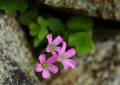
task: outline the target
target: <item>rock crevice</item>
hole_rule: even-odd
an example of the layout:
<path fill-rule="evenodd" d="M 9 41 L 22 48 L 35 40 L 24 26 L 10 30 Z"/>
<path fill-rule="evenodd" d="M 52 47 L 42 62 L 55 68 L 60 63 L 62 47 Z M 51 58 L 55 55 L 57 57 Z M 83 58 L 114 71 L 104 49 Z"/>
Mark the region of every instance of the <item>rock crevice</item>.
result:
<path fill-rule="evenodd" d="M 104 1 L 98 0 L 38 0 L 40 1 L 44 1 L 41 3 L 43 3 L 50 6 L 54 8 L 61 9 L 62 11 L 62 8 L 68 8 L 66 9 L 67 11 L 70 10 L 71 12 L 71 9 L 73 13 L 82 14 L 84 14 L 90 16 L 97 17 L 105 19 L 120 20 L 120 7 L 119 3 L 120 5 L 120 0 L 102 0 Z"/>

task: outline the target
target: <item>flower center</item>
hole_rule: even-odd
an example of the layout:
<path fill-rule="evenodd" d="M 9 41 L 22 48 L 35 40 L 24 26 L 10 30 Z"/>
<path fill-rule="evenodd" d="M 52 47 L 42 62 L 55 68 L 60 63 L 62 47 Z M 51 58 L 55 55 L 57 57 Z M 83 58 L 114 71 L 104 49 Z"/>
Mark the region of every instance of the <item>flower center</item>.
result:
<path fill-rule="evenodd" d="M 52 44 L 50 45 L 49 46 L 50 50 L 54 50 L 54 46 Z"/>
<path fill-rule="evenodd" d="M 59 55 L 57 59 L 57 61 L 61 61 L 61 62 L 65 60 L 64 56 L 63 55 Z"/>
<path fill-rule="evenodd" d="M 45 61 L 43 64 L 42 62 L 42 67 L 43 69 L 48 67 L 48 65 Z"/>

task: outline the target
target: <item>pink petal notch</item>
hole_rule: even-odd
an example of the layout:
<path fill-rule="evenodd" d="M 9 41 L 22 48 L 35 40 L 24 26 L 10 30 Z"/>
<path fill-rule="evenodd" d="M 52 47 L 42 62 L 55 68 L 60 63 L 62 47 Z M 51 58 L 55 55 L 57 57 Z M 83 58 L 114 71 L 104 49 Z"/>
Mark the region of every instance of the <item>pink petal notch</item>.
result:
<path fill-rule="evenodd" d="M 68 70 L 69 69 L 69 65 L 64 61 L 62 63 L 64 67 L 65 70 Z"/>
<path fill-rule="evenodd" d="M 68 58 L 69 58 L 75 55 L 76 53 L 74 48 L 69 49 L 66 53 L 65 51 L 65 57 Z"/>
<path fill-rule="evenodd" d="M 50 74 L 48 69 L 44 69 L 42 75 L 43 78 L 49 78 L 50 76 Z"/>
<path fill-rule="evenodd" d="M 66 62 L 67 65 L 72 68 L 75 68 L 77 64 L 77 61 L 73 59 L 67 59 L 63 62 Z"/>

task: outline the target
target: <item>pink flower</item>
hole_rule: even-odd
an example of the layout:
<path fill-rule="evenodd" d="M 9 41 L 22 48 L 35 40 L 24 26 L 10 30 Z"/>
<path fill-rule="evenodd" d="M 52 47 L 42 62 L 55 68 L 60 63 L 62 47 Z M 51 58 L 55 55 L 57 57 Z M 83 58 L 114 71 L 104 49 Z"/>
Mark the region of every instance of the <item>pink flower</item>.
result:
<path fill-rule="evenodd" d="M 65 70 L 68 70 L 70 68 L 68 67 L 75 68 L 77 64 L 77 61 L 73 59 L 69 59 L 76 54 L 75 50 L 76 49 L 72 48 L 65 52 L 66 48 L 66 43 L 64 41 L 60 50 L 59 48 L 58 55 L 58 61 L 60 61 L 63 65 Z M 54 54 L 55 56 L 55 53 Z"/>
<path fill-rule="evenodd" d="M 46 50 L 48 52 L 58 51 L 60 48 L 58 45 L 61 43 L 62 43 L 63 39 L 59 36 L 57 36 L 52 42 L 52 34 L 48 34 L 47 37 L 49 45 L 48 43 Z"/>
<path fill-rule="evenodd" d="M 44 71 L 42 73 L 42 77 L 45 78 L 49 78 L 50 76 L 49 70 L 50 71 L 55 74 L 58 72 L 58 67 L 52 63 L 55 63 L 57 59 L 56 56 L 53 55 L 53 56 L 49 58 L 45 61 L 46 57 L 46 55 L 45 54 L 41 54 L 39 57 L 40 64 L 37 64 L 35 70 L 38 72 Z"/>

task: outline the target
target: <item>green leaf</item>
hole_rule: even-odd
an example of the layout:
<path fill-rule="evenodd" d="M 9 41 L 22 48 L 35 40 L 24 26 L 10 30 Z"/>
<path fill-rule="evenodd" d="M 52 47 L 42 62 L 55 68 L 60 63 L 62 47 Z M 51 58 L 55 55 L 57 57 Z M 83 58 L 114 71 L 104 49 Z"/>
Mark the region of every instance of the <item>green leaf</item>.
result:
<path fill-rule="evenodd" d="M 37 9 L 32 9 L 23 13 L 19 16 L 19 20 L 21 24 L 28 25 L 32 22 L 35 22 L 37 18 L 38 14 L 38 13 Z"/>
<path fill-rule="evenodd" d="M 0 9 L 5 11 L 6 14 L 10 14 L 16 11 L 24 12 L 28 7 L 28 2 L 27 4 L 26 0 L 1 0 L 0 3 Z"/>
<path fill-rule="evenodd" d="M 39 39 L 35 38 L 34 42 L 34 46 L 35 48 L 38 47 L 41 41 Z"/>
<path fill-rule="evenodd" d="M 37 21 L 40 27 L 43 28 L 47 28 L 48 24 L 48 21 L 42 18 L 43 17 L 38 17 Z"/>
<path fill-rule="evenodd" d="M 41 41 L 45 38 L 48 33 L 48 29 L 44 28 L 43 28 L 41 29 L 40 30 L 38 35 L 38 39 Z"/>
<path fill-rule="evenodd" d="M 86 31 L 92 28 L 93 26 L 93 22 L 92 18 L 85 16 L 74 16 L 70 18 L 67 23 L 67 27 L 70 29 L 75 30 L 82 30 Z"/>
<path fill-rule="evenodd" d="M 30 30 L 30 34 L 35 37 L 34 46 L 34 47 L 38 47 L 41 42 L 46 36 L 48 33 L 48 31 L 47 26 L 48 28 L 47 20 L 46 20 L 41 17 L 40 16 L 37 20 L 38 24 L 34 23 L 31 23 L 29 26 Z"/>
<path fill-rule="evenodd" d="M 38 39 L 42 41 L 46 36 L 48 33 L 48 28 L 47 30 L 48 25 L 48 21 L 45 19 L 41 17 L 38 17 L 37 21 L 39 25 L 40 29 L 38 36 Z"/>
<path fill-rule="evenodd" d="M 89 53 L 93 47 L 93 40 L 92 42 L 90 35 L 91 37 L 90 33 L 86 32 L 80 32 L 73 34 L 69 36 L 69 41 L 68 39 L 69 43 L 70 46 L 75 46 L 76 49 L 78 53 L 83 55 Z"/>
<path fill-rule="evenodd" d="M 79 43 L 75 46 L 78 53 L 84 55 L 89 53 L 92 49 L 94 45 L 92 41 L 87 41 L 85 42 L 86 41 Z"/>
<path fill-rule="evenodd" d="M 34 23 L 30 23 L 29 26 L 30 30 L 30 34 L 33 36 L 37 36 L 39 33 L 40 29 L 38 25 Z"/>
<path fill-rule="evenodd" d="M 58 32 L 64 30 L 64 25 L 60 19 L 56 18 L 52 18 L 54 17 L 48 19 L 48 25 L 51 31 L 56 32 Z"/>

